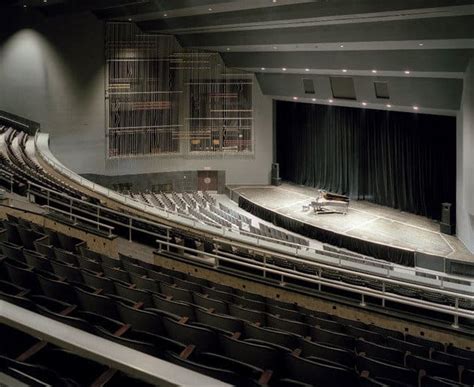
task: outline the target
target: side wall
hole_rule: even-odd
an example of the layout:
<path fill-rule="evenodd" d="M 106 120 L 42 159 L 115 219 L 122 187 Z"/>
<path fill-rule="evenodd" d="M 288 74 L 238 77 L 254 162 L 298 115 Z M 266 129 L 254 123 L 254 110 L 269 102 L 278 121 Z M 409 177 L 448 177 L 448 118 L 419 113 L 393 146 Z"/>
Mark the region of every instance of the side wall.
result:
<path fill-rule="evenodd" d="M 458 236 L 470 251 L 474 253 L 474 57 L 472 57 L 465 74 L 463 95 L 461 109 L 458 114 L 457 121 L 457 202 L 456 219 Z"/>
<path fill-rule="evenodd" d="M 51 146 L 54 153 L 66 165 L 82 172 L 104 171 L 105 166 L 104 157 L 105 140 L 104 136 L 105 120 L 104 89 L 104 25 L 92 15 L 52 18 L 35 24 L 34 28 L 23 28 L 0 40 L 0 109 L 40 122 L 42 130 L 51 134 Z"/>
<path fill-rule="evenodd" d="M 174 158 L 169 156 L 120 160 L 105 160 L 105 85 L 104 24 L 92 15 L 85 14 L 68 17 L 52 18 L 34 24 L 34 28 L 23 28 L 5 37 L 0 37 L 0 109 L 39 122 L 43 131 L 50 133 L 52 151 L 65 165 L 79 173 L 88 173 L 104 175 L 116 175 L 209 169 L 214 170 L 226 170 L 226 184 L 269 184 L 272 158 L 272 99 L 263 95 L 255 78 L 253 95 L 255 150 L 255 156 L 215 158 Z"/>

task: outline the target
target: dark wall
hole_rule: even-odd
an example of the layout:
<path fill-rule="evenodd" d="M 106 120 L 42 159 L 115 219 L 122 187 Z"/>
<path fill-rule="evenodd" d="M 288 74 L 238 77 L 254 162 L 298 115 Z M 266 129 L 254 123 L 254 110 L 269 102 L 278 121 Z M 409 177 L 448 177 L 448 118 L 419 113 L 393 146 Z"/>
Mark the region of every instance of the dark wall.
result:
<path fill-rule="evenodd" d="M 438 219 L 440 218 L 440 204 L 445 201 L 455 203 L 456 194 L 456 119 L 452 117 L 340 107 L 279 101 L 276 105 L 277 160 L 280 164 L 280 175 L 285 180 L 348 195 L 355 199 L 361 199 Z"/>

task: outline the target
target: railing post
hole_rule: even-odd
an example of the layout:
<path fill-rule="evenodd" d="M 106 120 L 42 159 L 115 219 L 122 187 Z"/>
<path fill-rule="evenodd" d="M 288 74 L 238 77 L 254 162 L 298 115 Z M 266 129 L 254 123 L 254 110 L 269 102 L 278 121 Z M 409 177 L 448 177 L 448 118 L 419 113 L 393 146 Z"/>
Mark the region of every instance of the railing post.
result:
<path fill-rule="evenodd" d="M 266 254 L 263 254 L 263 277 L 266 278 Z"/>
<path fill-rule="evenodd" d="M 320 292 L 322 288 L 321 280 L 322 276 L 322 269 L 320 268 L 318 268 L 318 275 L 319 279 L 318 286 L 318 291 Z"/>
<path fill-rule="evenodd" d="M 385 296 L 385 282 L 383 282 L 382 285 L 382 291 Z M 385 307 L 385 297 L 383 297 L 382 300 L 382 307 Z"/>
<path fill-rule="evenodd" d="M 361 299 L 360 306 L 366 307 L 364 306 L 366 306 L 365 299 L 365 295 L 363 294 L 361 294 Z"/>
<path fill-rule="evenodd" d="M 169 253 L 170 249 L 170 244 L 169 246 L 170 240 L 170 232 L 169 227 L 166 231 L 167 240 L 168 244 L 166 245 L 166 249 Z"/>
<path fill-rule="evenodd" d="M 453 328 L 459 328 L 459 317 L 456 313 L 456 315 L 454 315 L 454 321 L 452 325 Z M 455 307 L 456 311 L 458 311 L 459 305 L 459 299 L 457 296 L 455 299 Z"/>
<path fill-rule="evenodd" d="M 131 243 L 132 239 L 132 218 L 129 218 L 129 240 Z"/>

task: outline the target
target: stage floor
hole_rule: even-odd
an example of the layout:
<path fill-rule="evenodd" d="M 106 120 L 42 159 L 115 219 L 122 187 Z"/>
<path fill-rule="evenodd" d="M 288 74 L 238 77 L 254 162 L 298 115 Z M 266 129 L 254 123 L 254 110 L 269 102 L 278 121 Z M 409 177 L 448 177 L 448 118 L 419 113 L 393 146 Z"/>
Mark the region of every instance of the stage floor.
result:
<path fill-rule="evenodd" d="M 329 214 L 316 214 L 312 210 L 304 212 L 302 208 L 303 204 L 309 204 L 317 195 L 317 189 L 284 183 L 280 186 L 229 186 L 228 188 L 238 193 L 253 202 L 266 208 L 292 218 L 339 233 L 391 246 L 420 251 L 424 253 L 447 257 L 458 260 L 474 262 L 474 257 L 457 237 L 439 233 L 439 223 L 427 218 L 365 201 L 351 201 L 347 215 L 333 213 Z"/>

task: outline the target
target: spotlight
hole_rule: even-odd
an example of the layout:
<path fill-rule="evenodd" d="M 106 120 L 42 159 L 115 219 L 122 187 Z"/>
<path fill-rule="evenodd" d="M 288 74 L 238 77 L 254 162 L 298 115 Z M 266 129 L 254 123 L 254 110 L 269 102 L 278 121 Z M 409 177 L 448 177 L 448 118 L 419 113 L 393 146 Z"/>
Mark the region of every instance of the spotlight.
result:
<path fill-rule="evenodd" d="M 342 69 L 342 72 L 346 73 L 347 71 L 347 69 Z"/>
<path fill-rule="evenodd" d="M 419 110 L 419 107 L 417 106 L 413 106 L 414 111 L 415 110 Z"/>
<path fill-rule="evenodd" d="M 376 74 L 377 72 L 378 71 L 374 69 L 373 68 L 372 73 Z"/>
<path fill-rule="evenodd" d="M 327 102 L 332 103 L 333 103 L 333 100 L 331 99 Z"/>
<path fill-rule="evenodd" d="M 409 76 L 410 72 L 409 70 L 405 70 L 404 72 L 407 76 L 408 74 Z"/>
<path fill-rule="evenodd" d="M 311 70 L 308 68 L 306 68 L 305 71 L 308 72 Z"/>
<path fill-rule="evenodd" d="M 387 108 L 391 108 L 393 106 L 389 104 L 386 105 Z"/>
<path fill-rule="evenodd" d="M 298 97 L 294 96 L 293 99 L 294 100 L 298 100 Z"/>
<path fill-rule="evenodd" d="M 366 102 L 362 102 L 363 107 L 364 106 L 367 106 L 367 103 Z"/>
<path fill-rule="evenodd" d="M 312 101 L 315 102 L 316 100 L 316 98 L 312 98 Z"/>
<path fill-rule="evenodd" d="M 282 68 L 282 71 L 287 71 L 287 68 Z"/>

